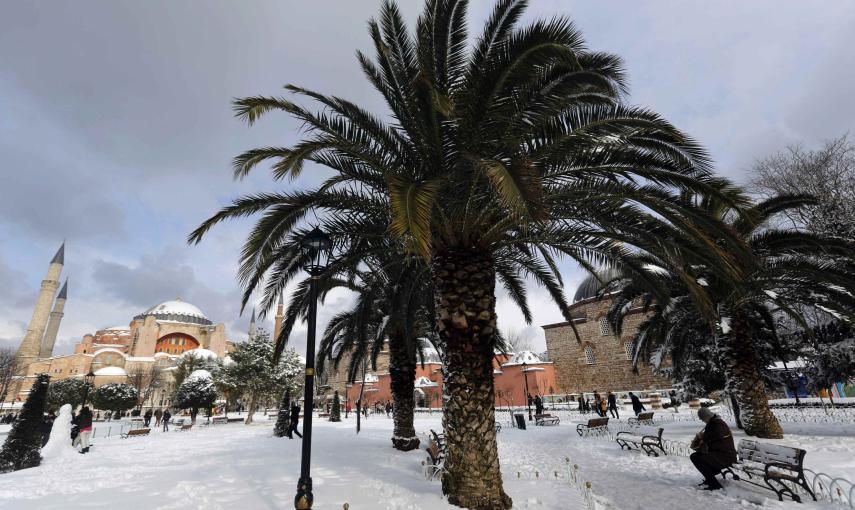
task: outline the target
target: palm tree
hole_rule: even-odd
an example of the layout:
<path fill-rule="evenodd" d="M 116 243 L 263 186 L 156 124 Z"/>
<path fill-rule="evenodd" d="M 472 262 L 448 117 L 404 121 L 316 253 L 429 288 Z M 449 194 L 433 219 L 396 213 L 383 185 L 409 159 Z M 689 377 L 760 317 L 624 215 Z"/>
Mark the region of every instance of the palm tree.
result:
<path fill-rule="evenodd" d="M 686 248 L 697 253 L 703 251 L 697 238 L 689 236 L 676 237 L 658 247 L 646 244 L 646 252 L 638 256 L 626 282 L 612 306 L 611 319 L 619 332 L 623 313 L 639 298 L 647 308 L 655 299 L 654 311 L 639 331 L 634 346 L 636 359 L 655 350 L 667 352 L 679 363 L 685 350 L 690 347 L 703 322 L 707 325 L 726 379 L 726 387 L 738 405 L 745 433 L 764 438 L 781 438 L 783 431 L 768 406 L 763 375 L 764 366 L 775 353 L 778 333 L 775 315 L 783 315 L 807 329 L 806 311 L 817 310 L 850 320 L 855 318 L 855 247 L 850 241 L 802 231 L 773 228 L 776 216 L 815 202 L 812 198 L 801 196 L 780 196 L 763 201 L 737 215 L 731 208 L 716 200 L 685 198 L 711 215 L 720 217 L 750 250 L 752 257 L 733 257 L 729 268 L 687 255 Z"/>
<path fill-rule="evenodd" d="M 270 110 L 283 111 L 302 121 L 309 131 L 306 138 L 292 147 L 268 147 L 249 150 L 235 159 L 235 176 L 242 177 L 260 163 L 273 159 L 273 174 L 279 179 L 298 177 L 307 161 L 328 167 L 336 173 L 314 191 L 258 195 L 239 199 L 200 226 L 189 239 L 197 243 L 213 224 L 231 218 L 264 212 L 245 244 L 239 276 L 247 299 L 262 284 L 265 303 L 272 307 L 277 293 L 299 270 L 301 259 L 294 246 L 303 232 L 306 215 L 314 211 L 336 242 L 336 264 L 349 267 L 376 249 L 378 236 L 391 236 L 406 252 L 420 256 L 431 271 L 439 346 L 445 358 L 445 392 L 444 427 L 449 447 L 442 487 L 451 503 L 470 508 L 510 508 L 511 500 L 503 491 L 494 430 L 492 356 L 496 340 L 495 285 L 497 277 L 512 297 L 524 302 L 526 276 L 545 287 L 570 321 L 554 257 L 568 257 L 586 268 L 627 251 L 618 241 L 637 238 L 650 223 L 685 217 L 674 190 L 690 189 L 700 193 L 717 192 L 704 150 L 654 112 L 622 103 L 626 82 L 619 57 L 589 50 L 574 24 L 563 16 L 519 26 L 527 1 L 498 0 L 473 48 L 469 48 L 465 0 L 428 0 L 411 36 L 396 5 L 388 0 L 381 7 L 380 19 L 368 23 L 377 56 L 356 55 L 368 80 L 384 98 L 393 120 L 390 124 L 347 100 L 288 85 L 287 89 L 323 106 L 316 113 L 282 97 L 251 97 L 235 101 L 237 115 L 252 124 Z"/>

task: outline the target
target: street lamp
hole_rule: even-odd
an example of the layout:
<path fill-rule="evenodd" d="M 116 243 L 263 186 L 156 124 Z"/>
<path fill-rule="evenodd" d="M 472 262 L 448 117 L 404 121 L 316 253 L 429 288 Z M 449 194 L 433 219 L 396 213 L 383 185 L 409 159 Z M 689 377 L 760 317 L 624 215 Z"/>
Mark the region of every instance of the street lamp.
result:
<path fill-rule="evenodd" d="M 529 421 L 532 421 L 531 401 L 528 384 L 527 377 L 527 363 L 523 360 L 522 366 L 522 370 L 524 375 L 526 395 L 525 396 L 527 407 L 528 413 L 528 417 Z"/>
<path fill-rule="evenodd" d="M 94 385 L 95 375 L 90 368 L 90 371 L 84 376 L 86 384 L 84 395 L 83 402 L 81 406 L 82 407 L 86 405 L 87 397 L 88 399 L 89 388 Z"/>
<path fill-rule="evenodd" d="M 304 395 L 304 419 L 301 458 L 301 471 L 295 501 L 295 508 L 299 510 L 311 509 L 313 501 L 312 484 L 310 473 L 312 420 L 314 393 L 313 383 L 315 362 L 315 343 L 316 321 L 318 294 L 317 283 L 320 276 L 324 271 L 329 260 L 332 247 L 332 240 L 316 226 L 312 231 L 305 236 L 299 244 L 306 264 L 304 268 L 310 276 L 309 301 L 309 308 L 307 320 L 307 338 Z"/>

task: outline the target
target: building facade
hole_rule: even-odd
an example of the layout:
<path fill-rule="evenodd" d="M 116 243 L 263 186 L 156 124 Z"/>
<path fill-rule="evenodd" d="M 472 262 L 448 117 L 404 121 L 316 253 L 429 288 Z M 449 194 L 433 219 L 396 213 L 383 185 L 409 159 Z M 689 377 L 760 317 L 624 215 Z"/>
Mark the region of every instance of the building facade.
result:
<path fill-rule="evenodd" d="M 600 284 L 597 278 L 589 276 L 578 288 L 570 309 L 578 339 L 569 322 L 544 325 L 548 356 L 554 362 L 556 382 L 561 393 L 576 395 L 597 391 L 601 393 L 609 391 L 620 393 L 631 391 L 665 390 L 673 387 L 673 381 L 655 373 L 651 364 L 639 361 L 637 372 L 632 367 L 632 342 L 638 327 L 645 317 L 641 308 L 631 309 L 625 318 L 622 332 L 619 336 L 613 332 L 606 318 L 613 299 L 609 293 L 600 293 Z M 603 275 L 602 280 L 609 281 L 609 275 Z"/>

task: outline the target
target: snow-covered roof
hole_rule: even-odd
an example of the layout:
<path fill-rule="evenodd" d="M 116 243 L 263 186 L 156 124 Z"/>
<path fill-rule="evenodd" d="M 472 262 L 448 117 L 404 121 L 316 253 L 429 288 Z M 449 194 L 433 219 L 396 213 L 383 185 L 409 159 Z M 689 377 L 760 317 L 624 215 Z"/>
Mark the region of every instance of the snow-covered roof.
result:
<path fill-rule="evenodd" d="M 134 318 L 139 319 L 149 316 L 154 316 L 160 321 L 178 322 L 211 325 L 212 321 L 196 306 L 176 298 L 175 300 L 165 301 L 150 308 L 141 314 Z"/>
<path fill-rule="evenodd" d="M 422 376 L 417 378 L 414 384 L 416 388 L 432 387 L 436 387 L 439 385 L 435 382 L 431 381 L 426 377 Z"/>
<path fill-rule="evenodd" d="M 218 357 L 216 353 L 210 350 L 202 348 L 196 348 L 185 351 L 182 355 L 182 357 L 193 356 L 204 359 L 215 359 Z"/>
<path fill-rule="evenodd" d="M 502 365 L 503 366 L 519 365 L 520 364 L 525 363 L 529 364 L 544 363 L 536 354 L 531 351 L 519 351 L 521 352 L 514 353 L 510 360 Z"/>
<path fill-rule="evenodd" d="M 113 366 L 109 366 L 97 370 L 94 373 L 95 376 L 127 376 L 127 372 L 122 368 Z"/>

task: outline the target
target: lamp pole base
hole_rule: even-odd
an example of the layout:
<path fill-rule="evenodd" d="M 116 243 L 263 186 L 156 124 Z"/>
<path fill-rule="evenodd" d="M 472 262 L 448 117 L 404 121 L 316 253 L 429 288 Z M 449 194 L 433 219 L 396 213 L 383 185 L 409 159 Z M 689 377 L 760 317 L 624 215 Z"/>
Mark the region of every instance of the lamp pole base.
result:
<path fill-rule="evenodd" d="M 298 490 L 295 499 L 295 508 L 298 510 L 308 510 L 312 508 L 313 501 L 312 486 L 312 481 L 311 477 L 301 477 L 298 482 Z"/>

